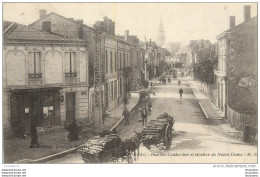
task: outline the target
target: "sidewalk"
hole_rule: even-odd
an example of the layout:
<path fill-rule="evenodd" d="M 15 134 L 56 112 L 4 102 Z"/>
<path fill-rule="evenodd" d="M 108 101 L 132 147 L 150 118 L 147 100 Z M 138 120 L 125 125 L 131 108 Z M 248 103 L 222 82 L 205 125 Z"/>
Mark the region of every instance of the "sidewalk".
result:
<path fill-rule="evenodd" d="M 122 102 L 119 106 L 115 107 L 106 119 L 105 118 L 103 129 L 106 130 L 112 129 L 120 120 L 121 118 L 122 120 L 122 113 L 124 110 L 124 105 Z M 132 93 L 131 93 L 132 96 L 129 99 L 128 97 L 128 102 L 127 107 L 129 111 L 138 103 L 139 98 L 134 96 L 134 98 Z"/>
<path fill-rule="evenodd" d="M 200 86 L 200 83 L 196 81 L 195 81 L 191 78 L 187 77 L 186 80 L 192 89 L 195 96 L 199 102 L 199 103 L 204 114 L 207 119 L 221 119 L 225 118 L 219 113 L 217 111 L 214 107 L 214 105 L 210 102 L 210 98 L 207 96 L 205 92 L 203 92 Z"/>
<path fill-rule="evenodd" d="M 197 99 L 202 110 L 206 118 L 209 122 L 211 124 L 213 124 L 212 129 L 213 129 L 218 132 L 226 135 L 227 136 L 238 139 L 242 140 L 242 133 L 239 131 L 231 127 L 231 125 L 226 121 L 225 117 L 218 112 L 208 96 L 207 96 L 205 92 L 203 92 L 200 86 L 200 83 L 196 81 L 189 77 L 186 77 L 185 80 L 187 81 L 191 88 L 194 94 Z"/>

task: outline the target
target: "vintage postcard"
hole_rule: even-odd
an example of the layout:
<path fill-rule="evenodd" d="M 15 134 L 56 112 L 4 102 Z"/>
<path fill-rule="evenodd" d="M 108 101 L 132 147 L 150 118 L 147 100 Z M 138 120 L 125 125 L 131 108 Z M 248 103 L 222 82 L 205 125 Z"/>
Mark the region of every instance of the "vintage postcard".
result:
<path fill-rule="evenodd" d="M 257 67 L 258 61 L 258 24 L 257 3 L 9 3 L 5 2 L 3 8 L 2 93 L 2 104 L 3 156 L 2 163 L 7 164 L 69 164 L 146 163 L 197 164 L 256 164 L 258 155 L 258 109 L 257 105 L 258 79 Z"/>

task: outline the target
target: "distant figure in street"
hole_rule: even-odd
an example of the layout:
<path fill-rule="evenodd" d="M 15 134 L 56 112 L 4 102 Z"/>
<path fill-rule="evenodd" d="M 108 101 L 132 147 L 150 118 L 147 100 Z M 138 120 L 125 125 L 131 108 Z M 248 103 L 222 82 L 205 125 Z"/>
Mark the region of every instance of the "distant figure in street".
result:
<path fill-rule="evenodd" d="M 142 111 L 141 109 L 141 114 L 143 122 L 143 126 L 147 124 L 147 116 L 148 112 L 145 105 L 144 107 L 143 105 Z"/>
<path fill-rule="evenodd" d="M 178 82 L 178 86 L 182 85 L 181 84 L 181 80 L 179 78 Z"/>
<path fill-rule="evenodd" d="M 163 81 L 164 85 L 166 85 L 166 80 L 164 76 Z"/>
<path fill-rule="evenodd" d="M 183 91 L 182 87 L 181 89 L 179 89 L 180 98 L 182 98 Z"/>
<path fill-rule="evenodd" d="M 37 131 L 34 121 L 32 121 L 30 126 L 30 130 L 31 138 L 30 148 L 38 147 L 39 148 L 38 138 Z"/>
<path fill-rule="evenodd" d="M 77 141 L 79 139 L 79 135 L 80 129 L 76 121 L 76 119 L 72 119 L 74 120 L 68 125 L 69 134 L 68 135 L 68 140 L 71 141 Z"/>
<path fill-rule="evenodd" d="M 124 108 L 124 112 L 123 110 L 122 116 L 124 116 L 125 121 L 125 125 L 129 125 L 129 120 L 130 114 L 129 110 L 125 107 Z"/>
<path fill-rule="evenodd" d="M 250 126 L 247 124 L 246 123 L 244 128 L 243 135 L 243 141 L 246 143 L 250 143 L 251 141 L 250 130 Z"/>
<path fill-rule="evenodd" d="M 126 107 L 128 103 L 128 99 L 127 94 L 125 94 L 123 99 L 124 105 L 124 107 Z"/>
<path fill-rule="evenodd" d="M 171 79 L 172 78 L 168 77 L 168 82 L 171 83 Z"/>

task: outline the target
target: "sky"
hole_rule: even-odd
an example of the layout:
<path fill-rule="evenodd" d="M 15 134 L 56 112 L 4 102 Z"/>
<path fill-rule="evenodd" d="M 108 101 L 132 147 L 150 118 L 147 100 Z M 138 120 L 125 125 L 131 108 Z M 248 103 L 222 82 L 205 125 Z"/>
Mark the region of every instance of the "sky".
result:
<path fill-rule="evenodd" d="M 39 19 L 39 9 L 46 9 L 47 13 L 54 12 L 68 18 L 83 19 L 84 24 L 91 26 L 98 20 L 103 20 L 104 15 L 116 22 L 116 34 L 123 35 L 125 30 L 129 30 L 130 35 L 137 35 L 140 40 L 144 41 L 145 37 L 148 41 L 151 37 L 152 41 L 157 41 L 157 35 L 161 17 L 164 25 L 166 39 L 166 43 L 171 42 L 181 42 L 183 45 L 188 43 L 191 40 L 204 39 L 209 40 L 213 43 L 216 42 L 216 36 L 229 28 L 229 16 L 236 16 L 236 25 L 242 23 L 244 19 L 243 5 L 251 5 L 251 18 L 257 15 L 257 3 L 3 3 L 3 19 L 9 21 L 16 22 L 21 24 L 28 25 Z"/>

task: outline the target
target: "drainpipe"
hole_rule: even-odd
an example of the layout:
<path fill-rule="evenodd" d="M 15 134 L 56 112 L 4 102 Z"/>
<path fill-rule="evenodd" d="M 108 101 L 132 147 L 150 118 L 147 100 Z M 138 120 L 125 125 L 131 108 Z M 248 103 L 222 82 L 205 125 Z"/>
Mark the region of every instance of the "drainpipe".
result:
<path fill-rule="evenodd" d="M 90 119 L 90 103 L 89 99 L 90 99 L 89 91 L 90 87 L 88 85 L 88 119 Z"/>
<path fill-rule="evenodd" d="M 227 111 L 228 97 L 228 80 L 226 75 L 226 89 L 225 87 L 226 95 L 225 93 L 226 98 L 225 109 L 225 118 L 228 119 L 227 115 Z"/>

